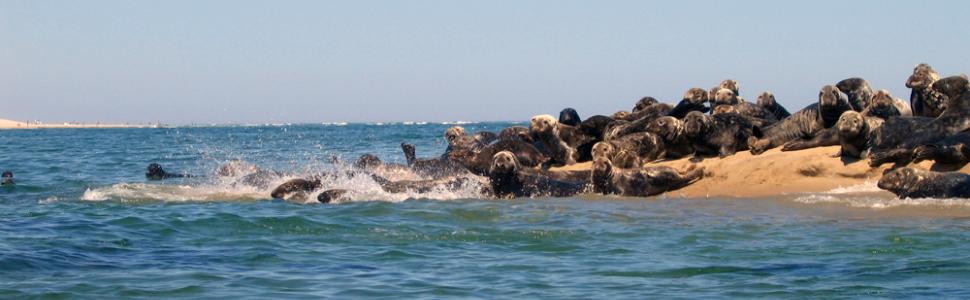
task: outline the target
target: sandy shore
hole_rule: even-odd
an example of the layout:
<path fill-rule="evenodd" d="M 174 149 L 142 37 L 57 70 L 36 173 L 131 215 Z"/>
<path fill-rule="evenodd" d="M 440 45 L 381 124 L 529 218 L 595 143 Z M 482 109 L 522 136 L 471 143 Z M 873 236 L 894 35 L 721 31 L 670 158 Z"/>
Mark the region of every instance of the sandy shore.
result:
<path fill-rule="evenodd" d="M 685 188 L 667 193 L 667 197 L 756 197 L 783 194 L 821 192 L 830 191 L 834 189 L 859 185 L 868 182 L 874 184 L 891 165 L 887 164 L 879 168 L 870 168 L 865 160 L 851 161 L 830 157 L 839 150 L 837 146 L 789 152 L 781 152 L 778 147 L 755 157 L 745 150 L 727 158 L 707 158 L 697 164 L 705 168 L 705 178 Z M 663 161 L 654 164 L 684 169 L 692 163 L 687 159 Z M 934 166 L 932 162 L 923 162 L 917 166 L 927 169 L 953 171 L 943 166 Z M 592 163 L 587 162 L 567 167 L 563 169 L 588 169 Z M 961 172 L 970 173 L 970 164 L 962 168 Z M 883 191 L 888 197 L 893 195 Z"/>
<path fill-rule="evenodd" d="M 101 124 L 65 123 L 50 124 L 46 123 L 41 124 L 22 122 L 4 119 L 0 119 L 0 129 L 31 129 L 54 128 L 134 128 L 151 127 L 147 125 L 135 124 Z"/>

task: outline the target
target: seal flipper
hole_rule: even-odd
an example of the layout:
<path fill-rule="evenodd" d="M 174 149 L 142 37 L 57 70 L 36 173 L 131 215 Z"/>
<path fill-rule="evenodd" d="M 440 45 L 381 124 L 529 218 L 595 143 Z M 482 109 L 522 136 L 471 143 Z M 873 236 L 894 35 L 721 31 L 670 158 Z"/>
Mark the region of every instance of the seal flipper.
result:
<path fill-rule="evenodd" d="M 404 154 L 406 158 L 407 164 L 408 166 L 412 166 L 416 160 L 416 153 L 415 146 L 407 143 L 401 143 L 401 147 Z"/>

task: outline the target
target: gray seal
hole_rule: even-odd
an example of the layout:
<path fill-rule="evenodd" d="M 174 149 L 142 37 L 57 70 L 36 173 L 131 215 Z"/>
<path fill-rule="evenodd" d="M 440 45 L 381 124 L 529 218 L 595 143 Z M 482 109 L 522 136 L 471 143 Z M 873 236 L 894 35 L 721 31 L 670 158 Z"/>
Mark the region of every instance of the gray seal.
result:
<path fill-rule="evenodd" d="M 970 198 L 970 175 L 965 174 L 958 172 L 939 172 L 929 171 L 908 167 L 902 167 L 886 173 L 877 184 L 879 188 L 892 192 L 901 198 Z"/>

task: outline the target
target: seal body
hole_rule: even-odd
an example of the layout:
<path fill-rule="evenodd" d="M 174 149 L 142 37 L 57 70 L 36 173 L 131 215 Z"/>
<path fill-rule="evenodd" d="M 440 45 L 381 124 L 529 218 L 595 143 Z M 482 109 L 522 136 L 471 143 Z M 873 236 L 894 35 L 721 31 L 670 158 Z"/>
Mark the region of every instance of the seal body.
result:
<path fill-rule="evenodd" d="M 753 133 L 757 138 L 749 142 L 751 153 L 757 155 L 767 150 L 795 140 L 802 140 L 788 146 L 786 150 L 794 150 L 827 145 L 835 145 L 839 142 L 835 130 L 824 130 L 834 127 L 843 112 L 854 109 L 849 103 L 847 95 L 834 86 L 828 85 L 821 89 L 818 102 L 807 107 L 779 122 L 769 126 L 762 131 L 756 127 Z"/>
<path fill-rule="evenodd" d="M 539 197 L 543 196 L 558 197 L 563 197 L 575 195 L 583 191 L 586 184 L 575 183 L 557 180 L 537 174 L 522 172 L 522 168 L 517 162 L 514 155 L 509 152 L 500 152 L 495 155 L 489 171 L 488 178 L 491 192 L 497 197 L 502 198 L 525 197 Z"/>
<path fill-rule="evenodd" d="M 691 112 L 684 118 L 684 134 L 692 141 L 696 155 L 727 157 L 734 154 L 739 150 L 747 150 L 747 140 L 752 136 L 752 126 L 750 121 L 744 116 L 734 113 L 723 113 L 710 116 L 699 112 Z"/>
<path fill-rule="evenodd" d="M 893 170 L 884 175 L 877 184 L 879 188 L 890 191 L 901 198 L 970 198 L 970 175 L 958 172 L 939 172 L 929 171 L 908 167 L 904 167 Z"/>
<path fill-rule="evenodd" d="M 706 91 L 700 88 L 690 88 L 684 95 L 681 101 L 667 113 L 667 116 L 671 116 L 680 119 L 684 117 L 688 113 L 692 111 L 699 111 L 703 113 L 707 113 L 711 110 L 707 105 L 709 101 L 713 96 Z"/>
<path fill-rule="evenodd" d="M 646 197 L 660 194 L 685 187 L 703 177 L 703 170 L 696 168 L 682 173 L 670 167 L 649 167 L 633 169 L 623 169 L 615 168 L 610 161 L 602 157 L 594 160 L 590 181 L 593 187 L 593 191 L 599 193 L 625 196 Z"/>
<path fill-rule="evenodd" d="M 872 88 L 866 80 L 858 77 L 854 77 L 839 81 L 835 86 L 839 90 L 847 95 L 849 103 L 854 111 L 861 111 L 868 106 L 873 94 Z"/>
<path fill-rule="evenodd" d="M 776 120 L 783 120 L 791 115 L 787 109 L 777 102 L 775 97 L 773 93 L 769 91 L 765 91 L 758 96 L 757 101 L 757 105 L 761 107 L 774 116 Z"/>
<path fill-rule="evenodd" d="M 911 89 L 910 104 L 914 116 L 918 116 L 935 118 L 941 114 L 945 108 L 945 104 L 942 98 L 939 94 L 932 90 L 931 85 L 940 78 L 939 74 L 928 64 L 922 63 L 914 67 L 913 73 L 907 80 L 905 86 Z"/>

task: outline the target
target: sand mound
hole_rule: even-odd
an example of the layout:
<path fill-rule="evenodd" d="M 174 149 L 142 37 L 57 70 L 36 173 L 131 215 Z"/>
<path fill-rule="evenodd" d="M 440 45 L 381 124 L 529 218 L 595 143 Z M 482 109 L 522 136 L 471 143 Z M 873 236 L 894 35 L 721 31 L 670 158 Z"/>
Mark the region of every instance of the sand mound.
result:
<path fill-rule="evenodd" d="M 866 160 L 848 161 L 831 156 L 839 151 L 839 146 L 834 146 L 789 152 L 781 152 L 778 147 L 756 157 L 746 151 L 724 158 L 707 158 L 697 164 L 705 168 L 705 178 L 685 188 L 667 193 L 667 196 L 680 197 L 756 197 L 784 194 L 821 192 L 861 185 L 868 183 L 873 185 L 891 165 L 887 164 L 878 168 L 870 168 Z M 683 169 L 693 163 L 687 159 L 656 162 L 654 165 L 662 165 Z M 918 167 L 929 169 L 946 169 L 929 162 L 922 162 Z M 589 162 L 567 167 L 563 169 L 589 169 Z M 961 171 L 970 173 L 970 165 L 962 167 Z M 888 197 L 893 195 L 883 191 Z"/>

